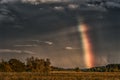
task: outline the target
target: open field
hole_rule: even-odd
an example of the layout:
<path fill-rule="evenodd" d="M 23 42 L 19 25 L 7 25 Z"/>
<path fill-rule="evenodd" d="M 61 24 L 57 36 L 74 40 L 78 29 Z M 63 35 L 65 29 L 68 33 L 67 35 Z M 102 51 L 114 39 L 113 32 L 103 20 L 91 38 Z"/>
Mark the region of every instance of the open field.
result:
<path fill-rule="evenodd" d="M 0 80 L 120 80 L 120 72 L 62 72 L 56 71 L 58 72 L 52 72 L 49 74 L 42 74 L 38 72 L 33 73 L 29 72 L 21 72 L 23 73 L 19 72 L 21 73 L 17 72 L 19 73 L 11 72 L 1 72 L 0 75 Z"/>

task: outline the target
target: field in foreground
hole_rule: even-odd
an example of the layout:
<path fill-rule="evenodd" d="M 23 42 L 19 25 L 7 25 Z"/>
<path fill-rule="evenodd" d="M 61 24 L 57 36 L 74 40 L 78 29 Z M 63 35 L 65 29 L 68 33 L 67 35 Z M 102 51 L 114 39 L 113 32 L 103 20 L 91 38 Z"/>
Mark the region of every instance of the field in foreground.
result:
<path fill-rule="evenodd" d="M 19 73 L 11 72 L 1 72 L 0 75 L 0 80 L 120 80 L 120 72 L 62 72 L 56 71 L 58 72 L 52 72 L 48 74 L 42 74 L 38 72 L 33 73 L 29 72 L 21 72 L 23 73 L 19 72 L 21 73 L 17 72 Z"/>

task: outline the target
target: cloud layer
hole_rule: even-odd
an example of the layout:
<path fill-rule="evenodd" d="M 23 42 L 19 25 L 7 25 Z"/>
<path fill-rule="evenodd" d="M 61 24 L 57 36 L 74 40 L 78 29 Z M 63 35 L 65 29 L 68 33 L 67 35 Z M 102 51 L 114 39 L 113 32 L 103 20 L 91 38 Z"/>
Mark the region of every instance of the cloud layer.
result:
<path fill-rule="evenodd" d="M 26 50 L 18 50 L 6 49 L 0 49 L 0 54 L 3 53 L 17 53 L 22 54 L 20 53 L 25 54 L 29 54 L 31 55 L 36 54 L 34 52 Z"/>
<path fill-rule="evenodd" d="M 75 9 L 69 9 L 71 8 L 78 7 L 71 5 L 67 6 L 63 3 L 52 4 L 47 4 L 35 5 L 19 3 L 20 4 L 11 4 L 3 5 L 5 4 L 0 4 L 0 58 L 15 58 L 24 59 L 30 56 L 36 56 L 40 58 L 50 58 L 52 65 L 60 67 L 77 67 L 84 68 L 86 67 L 84 63 L 83 57 L 84 57 L 82 42 L 81 34 L 78 29 L 79 24 L 84 23 L 88 24 L 90 27 L 91 31 L 89 35 L 91 36 L 91 42 L 93 43 L 94 49 L 95 54 L 96 66 L 105 64 L 110 63 L 120 62 L 119 54 L 120 50 L 119 48 L 120 46 L 120 26 L 120 22 L 119 24 L 120 18 L 120 12 L 115 12 L 111 13 L 98 11 L 90 11 Z M 58 6 L 62 6 L 63 7 L 58 7 Z"/>

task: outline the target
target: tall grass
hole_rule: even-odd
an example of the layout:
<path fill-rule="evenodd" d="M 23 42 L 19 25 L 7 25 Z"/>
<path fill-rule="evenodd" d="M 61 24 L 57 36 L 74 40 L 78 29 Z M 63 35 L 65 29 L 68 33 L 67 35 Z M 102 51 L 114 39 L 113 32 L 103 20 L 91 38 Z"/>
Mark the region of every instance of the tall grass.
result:
<path fill-rule="evenodd" d="M 31 72 L 19 72 L 21 73 L 17 72 L 19 73 L 13 72 L 1 72 L 0 75 L 0 80 L 120 80 L 120 72 L 52 72 L 48 74 L 38 73 L 40 72 L 33 72 L 35 73 Z"/>

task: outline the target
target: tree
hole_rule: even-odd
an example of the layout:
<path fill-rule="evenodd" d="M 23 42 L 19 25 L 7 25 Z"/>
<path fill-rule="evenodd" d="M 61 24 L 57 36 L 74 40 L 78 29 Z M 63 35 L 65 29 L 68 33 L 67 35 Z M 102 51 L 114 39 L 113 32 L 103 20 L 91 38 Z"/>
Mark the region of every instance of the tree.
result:
<path fill-rule="evenodd" d="M 28 58 L 27 59 L 27 63 L 26 68 L 27 66 L 27 71 L 37 72 L 46 73 L 47 71 L 47 74 L 50 70 L 50 60 L 48 59 L 46 59 L 46 61 L 43 59 L 36 58 L 32 57 Z"/>
<path fill-rule="evenodd" d="M 14 72 L 21 72 L 25 71 L 25 64 L 20 61 L 16 59 L 10 59 L 8 62 L 11 68 Z"/>
<path fill-rule="evenodd" d="M 75 67 L 77 68 L 73 69 L 77 72 L 81 71 L 80 70 L 79 67 Z"/>
<path fill-rule="evenodd" d="M 46 59 L 46 61 L 44 63 L 44 68 L 45 66 L 44 71 L 48 73 L 51 69 L 50 64 L 51 64 L 50 59 Z"/>
<path fill-rule="evenodd" d="M 0 72 L 12 72 L 12 70 L 9 64 L 7 63 L 9 62 L 5 62 L 3 59 L 2 62 L 0 64 Z"/>
<path fill-rule="evenodd" d="M 50 63 L 51 65 L 50 60 L 51 59 L 45 59 L 47 60 L 32 57 L 28 58 L 27 57 L 27 62 L 25 66 L 25 63 L 24 63 L 19 60 L 15 59 L 11 59 L 8 61 L 4 61 L 3 59 L 0 63 L 0 71 L 3 72 L 20 72 L 27 71 L 34 72 L 49 73 L 50 69 L 51 71 Z"/>

